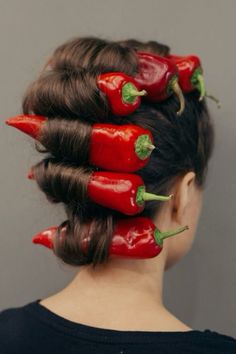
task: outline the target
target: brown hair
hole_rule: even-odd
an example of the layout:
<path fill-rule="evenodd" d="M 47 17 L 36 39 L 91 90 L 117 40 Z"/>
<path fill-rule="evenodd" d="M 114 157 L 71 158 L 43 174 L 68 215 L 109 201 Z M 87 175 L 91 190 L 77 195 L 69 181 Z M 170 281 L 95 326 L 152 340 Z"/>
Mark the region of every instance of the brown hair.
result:
<path fill-rule="evenodd" d="M 128 117 L 117 117 L 112 114 L 105 95 L 97 88 L 96 78 L 99 73 L 113 71 L 122 71 L 129 75 L 135 75 L 137 71 L 137 61 L 136 50 L 148 51 L 164 56 L 170 52 L 169 47 L 154 41 L 143 43 L 134 39 L 114 42 L 93 37 L 75 38 L 58 47 L 54 52 L 48 64 L 40 75 L 30 86 L 25 94 L 22 105 L 24 114 L 45 115 L 48 119 L 41 132 L 40 143 L 36 143 L 37 150 L 48 155 L 33 167 L 35 179 L 40 188 L 51 202 L 64 204 L 67 218 L 59 227 L 58 235 L 66 225 L 66 237 L 56 237 L 54 243 L 54 253 L 67 264 L 74 265 L 95 264 L 107 262 L 108 256 L 108 249 L 113 233 L 115 221 L 126 216 L 115 211 L 93 203 L 87 196 L 86 189 L 90 173 L 98 168 L 89 164 L 88 159 L 91 127 L 94 122 L 105 122 L 117 124 L 136 124 L 150 130 L 154 138 L 154 142 L 157 147 L 152 153 L 149 163 L 143 168 L 135 172 L 143 178 L 147 191 L 158 194 L 167 194 L 177 177 L 191 170 L 196 173 L 196 182 L 200 189 L 204 187 L 209 159 L 212 153 L 214 140 L 214 131 L 205 100 L 198 102 L 198 92 L 194 91 L 185 95 L 186 107 L 180 118 L 176 116 L 178 100 L 173 96 L 160 103 L 148 103 L 144 100 L 136 111 Z M 161 202 L 151 201 L 146 203 L 144 211 L 140 214 L 153 218 L 161 206 Z M 91 240 L 88 251 L 85 255 L 81 246 L 81 240 L 88 234 Z"/>

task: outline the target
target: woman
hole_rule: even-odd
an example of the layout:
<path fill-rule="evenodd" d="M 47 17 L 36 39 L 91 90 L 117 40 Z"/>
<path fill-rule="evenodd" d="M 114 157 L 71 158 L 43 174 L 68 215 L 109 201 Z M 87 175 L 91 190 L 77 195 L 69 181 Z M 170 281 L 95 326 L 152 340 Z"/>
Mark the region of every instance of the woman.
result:
<path fill-rule="evenodd" d="M 67 264 L 80 267 L 72 282 L 59 292 L 46 298 L 36 300 L 19 308 L 3 310 L 0 316 L 0 333 L 1 353 L 132 353 L 236 353 L 236 339 L 208 330 L 202 331 L 194 329 L 177 318 L 164 307 L 162 296 L 164 271 L 172 266 L 188 252 L 192 244 L 200 213 L 209 158 L 213 155 L 214 131 L 205 100 L 199 100 L 199 91 L 195 89 L 184 94 L 185 106 L 182 113 L 178 115 L 179 101 L 174 92 L 157 103 L 141 97 L 141 104 L 131 114 L 120 116 L 114 113 L 108 93 L 98 87 L 97 79 L 102 73 L 117 72 L 124 73 L 130 77 L 135 77 L 139 71 L 137 52 L 151 53 L 163 58 L 170 54 L 169 47 L 153 41 L 144 43 L 134 40 L 113 42 L 93 37 L 73 38 L 57 48 L 36 81 L 31 84 L 23 100 L 23 113 L 47 117 L 36 138 L 36 149 L 48 155 L 32 168 L 31 175 L 50 202 L 64 203 L 67 218 L 51 236 L 47 244 L 58 258 Z M 172 197 L 165 200 L 153 200 L 146 202 L 142 211 L 136 215 L 131 216 L 109 207 L 109 203 L 115 203 L 115 196 L 100 204 L 88 197 L 88 186 L 92 171 L 99 172 L 105 169 L 89 162 L 91 126 L 96 123 L 112 123 L 120 127 L 124 124 L 140 126 L 149 131 L 153 137 L 151 152 L 148 162 L 134 173 L 142 177 L 147 192 Z M 110 248 L 115 227 L 122 218 L 127 221 L 136 216 L 148 218 L 162 231 L 183 230 L 178 235 L 165 239 L 160 253 L 150 257 L 117 256 Z M 95 149 L 94 153 L 100 161 L 105 155 Z M 114 155 L 118 166 L 123 163 Z M 120 209 L 125 206 L 120 199 Z"/>

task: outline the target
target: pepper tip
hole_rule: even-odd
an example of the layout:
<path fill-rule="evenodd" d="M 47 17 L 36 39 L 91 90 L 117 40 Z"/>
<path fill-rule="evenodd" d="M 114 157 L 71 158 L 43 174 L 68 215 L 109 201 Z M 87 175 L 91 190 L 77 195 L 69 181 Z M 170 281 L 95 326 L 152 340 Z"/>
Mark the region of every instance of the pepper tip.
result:
<path fill-rule="evenodd" d="M 34 178 L 33 172 L 32 169 L 30 169 L 27 175 L 27 178 L 31 180 L 35 179 Z"/>
<path fill-rule="evenodd" d="M 204 96 L 201 95 L 199 98 L 199 102 L 201 102 L 203 100 Z"/>
<path fill-rule="evenodd" d="M 147 95 L 147 91 L 145 90 L 140 91 L 143 93 L 143 96 Z"/>

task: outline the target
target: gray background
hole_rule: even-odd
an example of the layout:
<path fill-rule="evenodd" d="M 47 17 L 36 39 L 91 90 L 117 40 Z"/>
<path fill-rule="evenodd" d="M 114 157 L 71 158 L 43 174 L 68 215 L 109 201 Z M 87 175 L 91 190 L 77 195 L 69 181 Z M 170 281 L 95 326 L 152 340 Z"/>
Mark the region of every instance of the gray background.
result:
<path fill-rule="evenodd" d="M 20 113 L 21 98 L 27 86 L 35 77 L 54 48 L 66 40 L 77 35 L 95 35 L 113 39 L 135 37 L 145 40 L 155 39 L 169 44 L 175 53 L 197 53 L 202 59 L 208 91 L 221 98 L 222 109 L 218 110 L 215 104 L 208 101 L 216 127 L 216 148 L 211 162 L 203 208 L 193 249 L 177 266 L 167 272 L 165 283 L 165 302 L 174 313 L 194 328 L 210 328 L 236 337 L 235 298 L 236 300 L 235 261 L 236 243 L 235 220 L 235 100 L 236 67 L 235 30 L 236 1 L 200 0 L 196 1 L 184 0 L 169 1 L 133 0 L 66 0 L 37 1 L 29 0 L 0 0 L 1 74 L 1 134 L 0 143 L 1 175 L 0 186 L 1 190 L 0 209 L 1 244 L 0 251 L 0 309 L 22 305 L 37 298 L 44 297 L 62 288 L 74 275 L 73 268 L 61 265 L 49 250 L 31 243 L 31 237 L 38 231 L 65 219 L 62 207 L 50 205 L 34 183 L 27 180 L 26 175 L 31 165 L 42 157 L 33 149 L 33 142 L 30 138 L 3 124 L 6 118 Z"/>

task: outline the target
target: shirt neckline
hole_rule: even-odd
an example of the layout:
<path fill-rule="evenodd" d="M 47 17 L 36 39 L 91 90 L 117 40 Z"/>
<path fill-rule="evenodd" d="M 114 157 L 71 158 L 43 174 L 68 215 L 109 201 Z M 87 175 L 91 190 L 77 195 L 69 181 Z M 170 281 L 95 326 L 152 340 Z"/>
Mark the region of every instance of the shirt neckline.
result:
<path fill-rule="evenodd" d="M 31 313 L 47 325 L 55 330 L 74 337 L 101 342 L 112 343 L 146 343 L 172 340 L 179 341 L 193 341 L 193 339 L 202 336 L 206 337 L 213 333 L 210 329 L 206 329 L 202 331 L 194 329 L 187 331 L 149 331 L 119 330 L 96 327 L 71 321 L 53 312 L 39 303 L 42 299 L 37 299 L 24 306 L 24 310 Z"/>

